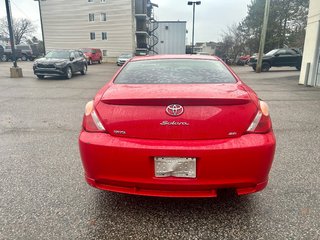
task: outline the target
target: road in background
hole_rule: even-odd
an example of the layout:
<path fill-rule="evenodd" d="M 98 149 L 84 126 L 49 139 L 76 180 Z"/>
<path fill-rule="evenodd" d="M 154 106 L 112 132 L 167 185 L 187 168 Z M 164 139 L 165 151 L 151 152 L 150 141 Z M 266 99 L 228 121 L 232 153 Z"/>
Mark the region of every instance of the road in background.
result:
<path fill-rule="evenodd" d="M 9 68 L 13 63 L 0 63 L 0 180 L 0 239 L 135 239 L 309 239 L 320 239 L 320 174 L 320 155 L 319 151 L 320 133 L 320 89 L 298 86 L 298 71 L 287 68 L 277 69 L 266 73 L 256 74 L 248 67 L 234 67 L 235 71 L 270 105 L 274 128 L 277 139 L 277 149 L 268 187 L 263 191 L 252 195 L 237 197 L 227 192 L 216 199 L 179 199 L 142 197 L 106 192 L 91 188 L 85 183 L 77 142 L 85 104 L 92 99 L 98 89 L 107 82 L 118 68 L 113 64 L 91 65 L 86 76 L 78 74 L 69 80 L 60 78 L 39 80 L 33 75 L 31 62 L 20 62 L 25 78 L 17 79 L 9 79 Z"/>

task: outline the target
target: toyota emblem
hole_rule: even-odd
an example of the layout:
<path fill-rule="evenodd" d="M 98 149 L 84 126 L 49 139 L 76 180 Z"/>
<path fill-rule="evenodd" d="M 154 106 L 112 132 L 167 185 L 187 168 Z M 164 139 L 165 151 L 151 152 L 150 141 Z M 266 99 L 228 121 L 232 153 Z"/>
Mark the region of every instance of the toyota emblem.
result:
<path fill-rule="evenodd" d="M 171 116 L 177 116 L 181 115 L 184 111 L 184 109 L 181 105 L 177 104 L 172 104 L 168 106 L 167 105 L 166 112 L 167 114 Z"/>

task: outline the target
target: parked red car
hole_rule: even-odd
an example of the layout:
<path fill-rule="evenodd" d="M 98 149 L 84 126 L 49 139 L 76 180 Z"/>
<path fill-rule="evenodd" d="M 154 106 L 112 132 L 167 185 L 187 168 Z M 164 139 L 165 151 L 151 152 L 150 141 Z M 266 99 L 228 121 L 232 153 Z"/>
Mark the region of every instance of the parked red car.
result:
<path fill-rule="evenodd" d="M 248 64 L 249 61 L 251 56 L 249 55 L 243 55 L 245 56 L 240 56 L 237 61 L 237 65 L 245 66 L 243 65 Z"/>
<path fill-rule="evenodd" d="M 266 187 L 275 151 L 275 138 L 267 104 L 258 98 L 255 92 L 241 81 L 228 66 L 216 57 L 200 55 L 159 55 L 157 56 L 134 57 L 125 64 L 105 86 L 101 88 L 92 101 L 87 103 L 79 140 L 80 151 L 86 180 L 91 186 L 105 190 L 123 193 L 152 196 L 177 197 L 216 197 L 218 189 L 235 189 L 238 194 L 247 194 L 259 191 Z"/>
<path fill-rule="evenodd" d="M 92 62 L 96 62 L 100 64 L 102 61 L 102 53 L 100 49 L 94 48 L 84 48 L 80 50 L 84 53 L 84 54 L 87 60 L 87 63 L 90 65 L 94 63 Z"/>

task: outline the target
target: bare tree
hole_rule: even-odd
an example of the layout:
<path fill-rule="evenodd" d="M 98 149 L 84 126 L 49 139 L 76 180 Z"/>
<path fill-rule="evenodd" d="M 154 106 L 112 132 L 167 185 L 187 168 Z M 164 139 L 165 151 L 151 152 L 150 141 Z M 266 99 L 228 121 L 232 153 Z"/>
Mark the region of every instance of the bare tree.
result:
<path fill-rule="evenodd" d="M 28 39 L 29 36 L 30 38 L 35 31 L 36 31 L 36 26 L 28 19 L 24 18 L 21 18 L 17 19 L 13 19 L 13 32 L 15 43 L 16 44 L 20 44 L 21 42 L 22 41 Z M 2 35 L 5 37 L 9 37 L 9 31 L 8 26 L 7 19 L 8 18 L 4 17 L 0 19 L 0 28 L 2 31 Z"/>
<path fill-rule="evenodd" d="M 246 42 L 248 37 L 245 33 L 244 35 L 243 27 L 240 22 L 240 24 L 234 24 L 228 27 L 226 32 L 224 32 L 222 36 L 222 40 L 219 44 L 219 46 L 218 50 L 222 58 L 224 58 L 229 57 L 232 62 L 236 62 L 236 59 L 242 54 L 246 53 Z"/>

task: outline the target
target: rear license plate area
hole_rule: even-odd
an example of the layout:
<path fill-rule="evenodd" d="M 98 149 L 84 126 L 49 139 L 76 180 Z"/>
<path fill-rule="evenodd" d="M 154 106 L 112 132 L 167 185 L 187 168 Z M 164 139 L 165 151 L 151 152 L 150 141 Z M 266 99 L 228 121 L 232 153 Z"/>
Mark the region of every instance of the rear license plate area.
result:
<path fill-rule="evenodd" d="M 196 178 L 196 158 L 178 157 L 155 157 L 154 159 L 155 177 L 168 177 L 187 178 Z"/>

